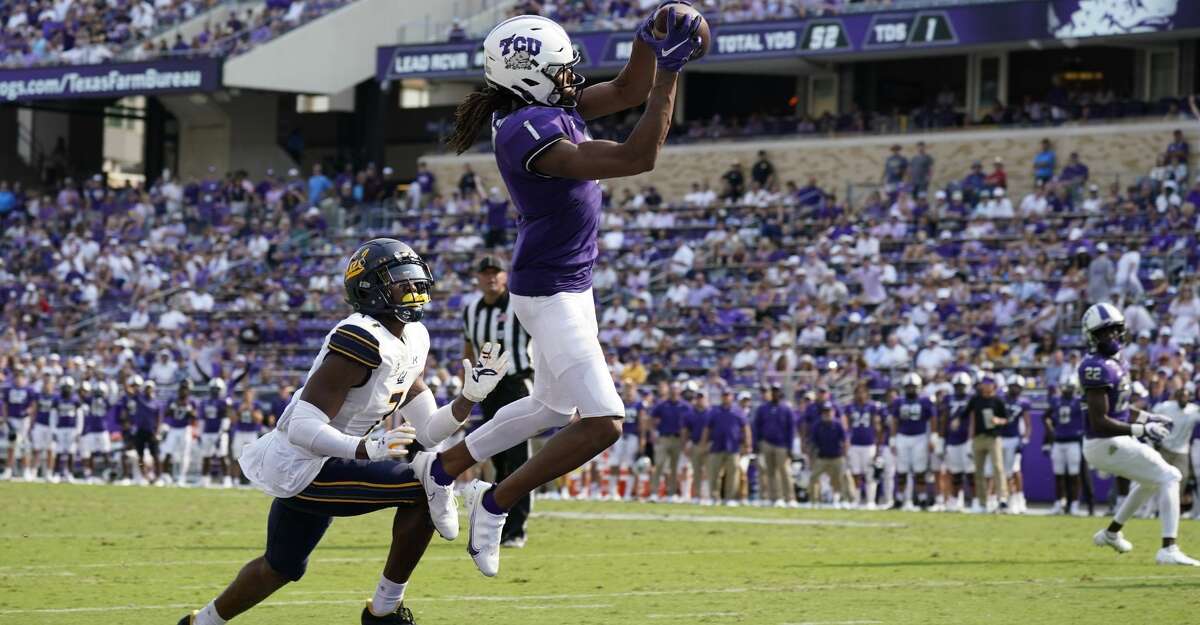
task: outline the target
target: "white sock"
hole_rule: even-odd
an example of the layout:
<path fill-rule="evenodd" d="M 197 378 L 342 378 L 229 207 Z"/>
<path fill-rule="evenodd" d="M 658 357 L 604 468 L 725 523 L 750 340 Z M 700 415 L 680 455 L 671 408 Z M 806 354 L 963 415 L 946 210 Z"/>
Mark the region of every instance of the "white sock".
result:
<path fill-rule="evenodd" d="M 402 600 L 404 595 L 407 583 L 398 583 L 381 576 L 379 584 L 372 599 L 371 608 L 371 612 L 377 616 L 384 616 L 390 614 L 395 611 Z"/>
<path fill-rule="evenodd" d="M 216 610 L 215 599 L 198 612 L 194 620 L 194 625 L 224 625 L 227 621 L 219 616 Z"/>
<path fill-rule="evenodd" d="M 1162 527 L 1162 537 L 1167 538 L 1177 538 L 1180 514 L 1179 491 L 1179 481 L 1171 481 L 1160 488 L 1159 501 L 1159 514 Z"/>

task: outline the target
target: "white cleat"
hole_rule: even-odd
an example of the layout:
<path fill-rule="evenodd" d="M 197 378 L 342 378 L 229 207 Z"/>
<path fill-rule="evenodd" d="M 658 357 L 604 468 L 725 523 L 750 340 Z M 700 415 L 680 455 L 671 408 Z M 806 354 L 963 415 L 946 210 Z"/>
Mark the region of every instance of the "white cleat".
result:
<path fill-rule="evenodd" d="M 1093 541 L 1096 546 L 1109 546 L 1118 553 L 1122 554 L 1131 551 L 1133 547 L 1132 543 L 1125 539 L 1122 532 L 1112 534 L 1107 531 L 1102 529 L 1093 535 Z"/>
<path fill-rule="evenodd" d="M 1157 553 L 1155 559 L 1157 564 L 1162 565 L 1176 565 L 1200 567 L 1200 562 L 1184 554 L 1178 545 L 1172 545 L 1168 547 L 1160 548 Z"/>
<path fill-rule="evenodd" d="M 470 483 L 464 493 L 469 519 L 469 536 L 467 551 L 483 575 L 493 577 L 498 574 L 500 563 L 499 554 L 502 530 L 508 514 L 493 515 L 483 507 L 482 497 L 493 485 L 479 480 L 475 480 Z"/>
<path fill-rule="evenodd" d="M 431 465 L 437 454 L 429 452 L 418 452 L 412 462 L 411 466 L 427 496 L 429 513 L 433 524 L 440 536 L 446 540 L 452 541 L 459 535 L 459 518 L 457 506 L 457 500 L 454 493 L 453 484 L 445 486 L 436 483 L 431 474 Z"/>

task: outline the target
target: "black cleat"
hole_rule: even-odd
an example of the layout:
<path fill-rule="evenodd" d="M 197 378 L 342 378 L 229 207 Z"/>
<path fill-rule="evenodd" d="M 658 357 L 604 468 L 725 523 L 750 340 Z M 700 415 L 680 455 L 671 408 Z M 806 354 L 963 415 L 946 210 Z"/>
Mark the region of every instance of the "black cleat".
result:
<path fill-rule="evenodd" d="M 361 618 L 362 625 L 415 625 L 414 617 L 411 611 L 401 603 L 394 612 L 384 616 L 376 616 L 370 610 L 370 601 L 363 610 Z M 189 625 L 181 623 L 180 625 Z"/>
<path fill-rule="evenodd" d="M 191 613 L 181 618 L 177 625 L 193 625 L 195 618 L 199 611 L 192 611 Z"/>

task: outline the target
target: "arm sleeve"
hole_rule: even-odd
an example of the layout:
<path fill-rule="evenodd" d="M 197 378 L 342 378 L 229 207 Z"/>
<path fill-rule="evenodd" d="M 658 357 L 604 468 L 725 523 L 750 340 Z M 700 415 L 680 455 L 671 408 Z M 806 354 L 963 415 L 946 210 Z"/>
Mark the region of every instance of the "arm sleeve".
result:
<path fill-rule="evenodd" d="M 317 406 L 299 399 L 291 414 L 287 430 L 287 438 L 290 443 L 321 456 L 355 459 L 360 439 L 343 433 L 329 425 L 329 419 Z"/>
<path fill-rule="evenodd" d="M 445 405 L 439 408 L 431 391 L 427 388 L 398 410 L 407 422 L 411 423 L 417 432 L 417 440 L 426 448 L 436 446 L 455 432 L 461 427 L 462 423 L 455 419 L 452 409 L 453 402 L 449 402 Z"/>
<path fill-rule="evenodd" d="M 329 351 L 337 353 L 372 370 L 380 366 L 382 360 L 379 350 L 379 341 L 366 330 L 353 325 L 341 325 L 330 334 L 328 341 Z"/>

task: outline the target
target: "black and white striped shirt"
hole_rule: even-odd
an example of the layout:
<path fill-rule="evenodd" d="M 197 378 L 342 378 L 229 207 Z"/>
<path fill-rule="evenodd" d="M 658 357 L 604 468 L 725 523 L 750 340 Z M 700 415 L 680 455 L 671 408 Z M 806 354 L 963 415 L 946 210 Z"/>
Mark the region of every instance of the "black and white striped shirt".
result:
<path fill-rule="evenodd" d="M 480 353 L 483 344 L 487 342 L 501 342 L 503 350 L 510 353 L 510 366 L 508 375 L 527 375 L 532 372 L 532 363 L 530 357 L 530 337 L 527 331 L 521 326 L 512 310 L 511 299 L 507 291 L 491 305 L 485 303 L 481 294 L 473 298 L 464 307 L 462 318 L 464 337 L 472 346 L 476 355 Z"/>

